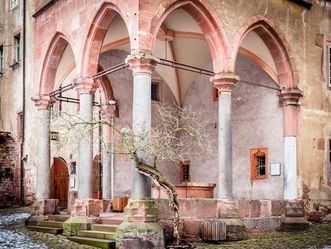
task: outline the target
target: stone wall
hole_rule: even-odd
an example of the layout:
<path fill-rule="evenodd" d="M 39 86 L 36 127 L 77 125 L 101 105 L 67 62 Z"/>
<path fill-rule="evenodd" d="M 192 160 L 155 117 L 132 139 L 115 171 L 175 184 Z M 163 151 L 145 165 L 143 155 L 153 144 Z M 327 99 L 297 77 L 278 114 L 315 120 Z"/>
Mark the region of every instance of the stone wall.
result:
<path fill-rule="evenodd" d="M 19 186 L 16 184 L 19 183 L 19 175 L 16 169 L 20 169 L 17 166 L 19 156 L 17 144 L 13 138 L 9 136 L 0 136 L 0 208 L 5 207 L 10 207 L 16 204 L 16 199 L 17 191 L 19 191 Z"/>

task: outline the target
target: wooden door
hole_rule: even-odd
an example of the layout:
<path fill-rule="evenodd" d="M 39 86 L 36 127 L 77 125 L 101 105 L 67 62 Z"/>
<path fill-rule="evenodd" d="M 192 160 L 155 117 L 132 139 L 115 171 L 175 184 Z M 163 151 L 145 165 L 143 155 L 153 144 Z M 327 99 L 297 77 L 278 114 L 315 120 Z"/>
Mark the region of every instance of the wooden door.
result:
<path fill-rule="evenodd" d="M 64 160 L 63 159 L 54 157 L 53 160 L 53 164 L 51 170 L 51 198 L 55 199 L 59 199 L 59 209 L 66 209 L 68 204 L 69 181 L 69 174 L 67 166 Z"/>
<path fill-rule="evenodd" d="M 99 167 L 99 160 L 101 159 L 100 155 L 96 155 L 93 161 L 93 198 L 96 199 L 101 199 L 101 173 Z"/>

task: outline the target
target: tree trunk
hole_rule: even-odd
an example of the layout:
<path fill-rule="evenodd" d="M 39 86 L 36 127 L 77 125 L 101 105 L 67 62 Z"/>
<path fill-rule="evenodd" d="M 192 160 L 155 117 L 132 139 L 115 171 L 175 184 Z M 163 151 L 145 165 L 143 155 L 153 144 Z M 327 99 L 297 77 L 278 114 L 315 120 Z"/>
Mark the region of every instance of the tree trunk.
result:
<path fill-rule="evenodd" d="M 167 179 L 163 175 L 157 168 L 140 162 L 138 164 L 136 161 L 136 167 L 139 172 L 150 177 L 151 178 L 161 187 L 165 190 L 168 196 L 169 202 L 169 206 L 173 212 L 174 232 L 173 230 L 174 241 L 176 245 L 180 244 L 181 240 L 179 232 L 179 221 L 180 223 L 179 214 L 179 206 L 177 197 L 177 193 L 173 184 Z"/>

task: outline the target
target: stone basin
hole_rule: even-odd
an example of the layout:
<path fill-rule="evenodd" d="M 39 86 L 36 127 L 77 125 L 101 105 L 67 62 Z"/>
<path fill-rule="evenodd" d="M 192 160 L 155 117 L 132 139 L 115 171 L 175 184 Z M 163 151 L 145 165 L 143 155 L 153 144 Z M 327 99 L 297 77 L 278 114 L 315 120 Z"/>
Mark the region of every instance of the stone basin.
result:
<path fill-rule="evenodd" d="M 217 185 L 213 183 L 209 183 L 187 182 L 181 182 L 183 183 L 178 183 L 174 184 L 177 192 L 178 194 L 177 198 L 214 198 L 214 189 Z M 155 198 L 162 198 L 160 199 L 167 198 L 167 197 L 166 193 L 158 186 L 154 186 L 152 189 L 152 197 Z"/>

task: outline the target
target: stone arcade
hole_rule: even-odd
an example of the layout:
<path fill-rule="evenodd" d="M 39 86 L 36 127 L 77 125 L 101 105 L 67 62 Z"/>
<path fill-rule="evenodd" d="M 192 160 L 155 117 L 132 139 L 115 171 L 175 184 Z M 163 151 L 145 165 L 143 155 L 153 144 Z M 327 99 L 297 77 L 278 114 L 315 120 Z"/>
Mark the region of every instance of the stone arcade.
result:
<path fill-rule="evenodd" d="M 58 149 L 51 120 L 62 111 L 78 115 L 82 120 L 91 121 L 95 111 L 118 128 L 129 122 L 136 134 L 152 130 L 158 123 L 155 113 L 156 103 L 182 107 L 190 106 L 198 113 L 203 112 L 208 122 L 208 134 L 217 153 L 214 158 L 204 154 L 184 159 L 180 162 L 162 162 L 160 169 L 176 186 L 180 199 L 183 238 L 199 240 L 201 224 L 205 219 L 234 219 L 249 230 L 279 229 L 283 217 L 304 217 L 315 220 L 325 219 L 331 207 L 330 113 L 330 2 L 255 0 L 247 6 L 246 1 L 176 0 L 84 1 L 77 0 L 57 1 L 44 1 L 38 0 L 26 8 L 26 20 L 34 27 L 25 30 L 26 50 L 26 70 L 23 149 L 17 167 L 24 167 L 23 196 L 17 193 L 15 198 L 33 206 L 36 213 L 41 215 L 54 214 L 66 209 L 74 216 L 102 217 L 110 212 L 115 200 L 129 197 L 123 221 L 118 230 L 119 246 L 125 248 L 131 245 L 164 247 L 163 229 L 168 229 L 171 215 L 162 191 L 145 176 L 136 171 L 128 157 L 103 148 L 101 139 L 110 145 L 114 136 L 113 128 L 104 125 L 77 143 Z M 19 141 L 19 133 L 12 127 L 17 117 L 9 114 L 10 105 L 14 92 L 1 85 L 1 130 L 12 133 Z M 3 51 L 0 82 L 7 84 L 17 69 L 5 70 L 9 59 Z M 0 30 L 0 49 L 5 52 L 6 42 Z M 6 2 L 6 8 L 14 14 L 22 5 L 12 8 Z M 22 104 L 14 104 L 16 113 L 22 112 Z M 17 192 L 20 185 L 17 179 Z"/>

